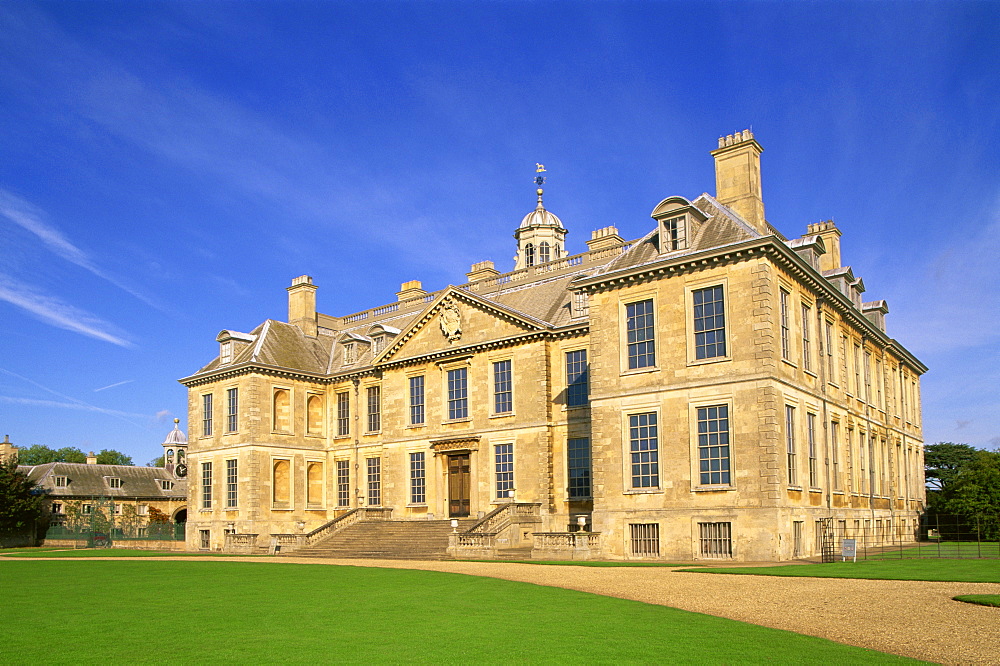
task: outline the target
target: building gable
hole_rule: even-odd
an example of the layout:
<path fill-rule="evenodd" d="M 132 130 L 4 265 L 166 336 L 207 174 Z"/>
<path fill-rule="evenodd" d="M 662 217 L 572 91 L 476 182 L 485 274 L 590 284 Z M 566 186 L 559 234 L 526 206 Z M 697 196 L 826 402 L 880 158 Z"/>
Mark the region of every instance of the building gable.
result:
<path fill-rule="evenodd" d="M 395 342 L 374 360 L 375 365 L 391 362 L 502 340 L 547 329 L 545 322 L 456 288 L 449 288 L 444 291 L 411 326 L 404 330 L 395 338 Z"/>

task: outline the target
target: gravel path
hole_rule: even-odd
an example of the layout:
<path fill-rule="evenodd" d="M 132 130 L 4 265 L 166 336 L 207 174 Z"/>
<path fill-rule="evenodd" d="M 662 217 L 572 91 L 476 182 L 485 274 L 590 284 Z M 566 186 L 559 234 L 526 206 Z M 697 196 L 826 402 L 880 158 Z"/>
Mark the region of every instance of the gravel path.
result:
<path fill-rule="evenodd" d="M 681 573 L 670 568 L 546 566 L 514 563 L 447 562 L 382 560 L 347 560 L 283 557 L 276 558 L 242 558 L 238 561 L 341 565 L 428 570 L 483 576 L 571 589 L 678 608 L 821 637 L 847 644 L 945 664 L 1000 664 L 1000 609 L 953 601 L 951 597 L 962 594 L 1000 594 L 1000 584 L 807 578 Z M 164 558 L 147 559 L 229 561 L 221 558 Z"/>

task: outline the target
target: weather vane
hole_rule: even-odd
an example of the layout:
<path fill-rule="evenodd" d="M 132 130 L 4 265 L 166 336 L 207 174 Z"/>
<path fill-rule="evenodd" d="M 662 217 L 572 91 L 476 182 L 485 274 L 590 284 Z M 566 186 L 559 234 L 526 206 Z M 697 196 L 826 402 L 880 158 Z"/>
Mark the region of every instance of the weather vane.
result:
<path fill-rule="evenodd" d="M 540 188 L 541 188 L 545 181 L 547 177 L 540 175 L 546 171 L 545 166 L 539 163 L 536 163 L 536 174 L 538 174 L 534 179 L 535 184 Z"/>

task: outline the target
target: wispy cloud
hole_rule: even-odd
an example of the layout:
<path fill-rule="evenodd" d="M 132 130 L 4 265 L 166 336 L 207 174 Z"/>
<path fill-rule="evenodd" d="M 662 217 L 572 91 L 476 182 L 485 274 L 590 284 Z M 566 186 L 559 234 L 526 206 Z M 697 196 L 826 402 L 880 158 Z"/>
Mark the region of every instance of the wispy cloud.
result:
<path fill-rule="evenodd" d="M 109 409 L 83 403 L 73 402 L 63 402 L 52 400 L 48 400 L 6 396 L 0 396 L 0 401 L 8 403 L 33 406 L 62 408 L 99 413 L 128 419 L 135 418 L 148 418 L 148 415 L 127 412 Z"/>
<path fill-rule="evenodd" d="M 95 393 L 127 384 L 131 383 L 135 380 L 125 380 L 120 382 L 99 388 L 94 390 Z"/>
<path fill-rule="evenodd" d="M 127 348 L 134 346 L 111 324 L 81 309 L 64 302 L 56 297 L 45 293 L 34 287 L 0 274 L 0 300 L 6 301 L 26 311 L 45 323 L 67 330 Z"/>
<path fill-rule="evenodd" d="M 58 229 L 44 220 L 45 214 L 41 209 L 20 197 L 0 187 L 0 215 L 35 236 L 47 249 L 63 259 L 92 273 L 154 308 L 161 308 L 147 297 L 103 270 L 82 250 L 73 243 Z"/>

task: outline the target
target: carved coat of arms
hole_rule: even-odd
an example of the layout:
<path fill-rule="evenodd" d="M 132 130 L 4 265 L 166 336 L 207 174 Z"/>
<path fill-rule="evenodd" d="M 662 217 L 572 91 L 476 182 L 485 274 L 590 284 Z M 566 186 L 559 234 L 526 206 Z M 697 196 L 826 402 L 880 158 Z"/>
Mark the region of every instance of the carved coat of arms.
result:
<path fill-rule="evenodd" d="M 462 331 L 461 328 L 461 312 L 453 301 L 447 301 L 443 306 L 440 313 L 440 327 L 443 335 L 447 338 L 450 343 L 460 339 Z"/>

